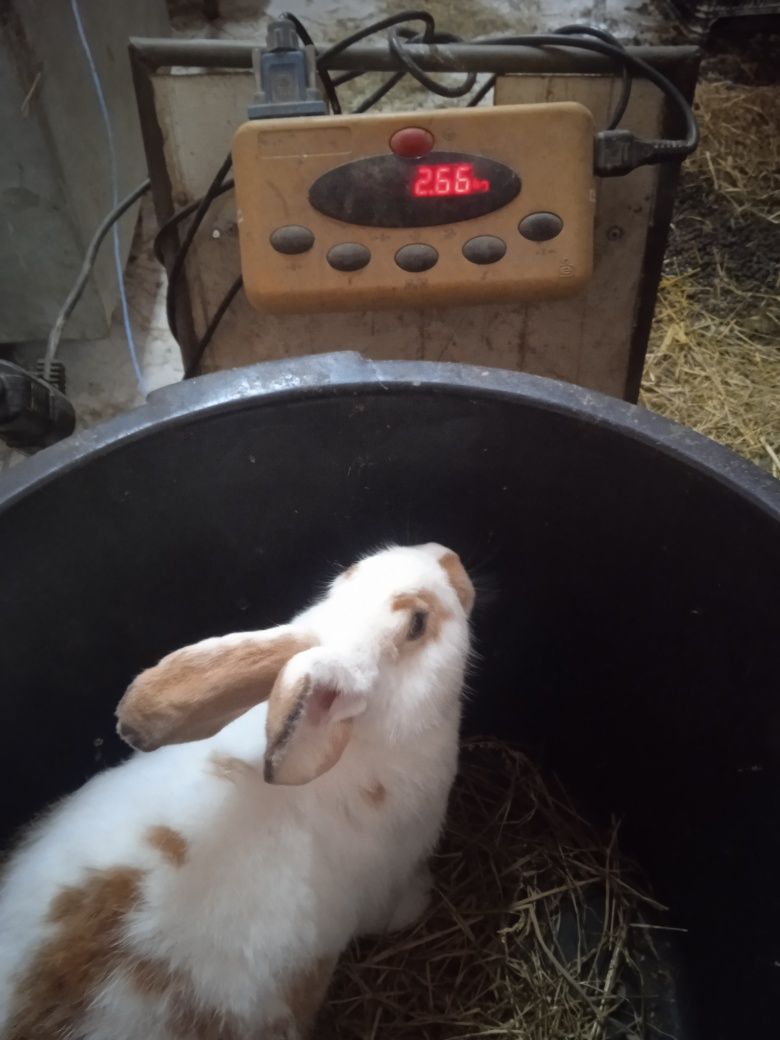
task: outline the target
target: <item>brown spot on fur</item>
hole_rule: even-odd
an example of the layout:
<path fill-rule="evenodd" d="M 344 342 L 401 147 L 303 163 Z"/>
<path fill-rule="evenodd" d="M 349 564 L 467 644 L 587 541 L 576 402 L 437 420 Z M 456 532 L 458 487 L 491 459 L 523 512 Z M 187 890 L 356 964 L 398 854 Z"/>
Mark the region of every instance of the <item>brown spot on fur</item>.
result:
<path fill-rule="evenodd" d="M 136 868 L 120 867 L 92 872 L 84 885 L 64 887 L 51 902 L 48 920 L 58 926 L 53 936 L 41 946 L 18 982 L 8 1024 L 2 1040 L 49 1040 L 80 1035 L 80 1025 L 100 987 L 115 973 L 120 973 L 141 993 L 152 999 L 164 999 L 168 1015 L 167 1028 L 182 1040 L 252 1040 L 258 1035 L 234 1016 L 201 1006 L 196 1000 L 194 990 L 186 974 L 172 969 L 160 960 L 136 956 L 123 943 L 123 925 L 128 914 L 139 904 L 144 873 Z M 170 848 L 172 830 L 164 839 L 157 847 Z M 160 827 L 151 830 L 168 832 L 170 828 Z"/>
<path fill-rule="evenodd" d="M 305 1035 L 309 1032 L 325 998 L 337 960 L 336 956 L 316 959 L 311 966 L 296 973 L 283 988 L 284 996 L 294 1020 L 300 1032 Z"/>
<path fill-rule="evenodd" d="M 353 564 L 341 573 L 341 577 L 344 579 L 348 579 L 354 576 L 358 568 L 358 564 Z"/>
<path fill-rule="evenodd" d="M 130 686 L 117 707 L 118 729 L 121 736 L 140 750 L 152 750 L 164 744 L 185 742 L 209 737 L 253 706 L 267 699 L 279 672 L 291 657 L 313 645 L 313 639 L 286 630 L 277 634 L 251 634 L 239 642 L 230 642 L 204 649 L 194 646 L 181 649 L 167 656 L 156 666 L 143 672 Z"/>
<path fill-rule="evenodd" d="M 394 611 L 407 611 L 410 617 L 418 611 L 427 614 L 427 622 L 425 631 L 422 637 L 415 642 L 423 643 L 428 639 L 434 639 L 438 637 L 443 622 L 450 616 L 439 600 L 433 593 L 426 591 L 421 591 L 416 594 L 402 594 L 394 597 L 391 606 Z M 399 645 L 405 643 L 408 635 L 404 629 L 399 638 Z"/>
<path fill-rule="evenodd" d="M 378 780 L 371 788 L 361 788 L 361 794 L 366 801 L 374 807 L 378 808 L 386 802 L 387 794 L 387 790 Z"/>
<path fill-rule="evenodd" d="M 147 831 L 146 838 L 151 845 L 160 851 L 165 859 L 174 866 L 181 867 L 186 862 L 188 854 L 188 842 L 181 833 L 169 827 L 162 825 L 151 826 Z"/>
<path fill-rule="evenodd" d="M 457 554 L 453 552 L 448 552 L 439 559 L 440 565 L 445 572 L 465 612 L 469 615 L 473 607 L 475 595 L 473 585 Z"/>
<path fill-rule="evenodd" d="M 161 996 L 168 991 L 171 981 L 171 971 L 161 962 L 151 958 L 133 958 L 128 965 L 128 978 L 136 991 L 147 996 Z"/>
<path fill-rule="evenodd" d="M 121 926 L 128 912 L 134 908 L 139 900 L 142 872 L 134 868 L 117 867 L 112 869 L 93 872 L 84 886 L 63 888 L 52 901 L 48 917 L 51 923 L 59 926 L 52 937 L 41 946 L 20 979 L 12 1002 L 5 1040 L 46 1040 L 77 1034 L 78 1024 L 87 1010 L 95 991 L 122 961 Z"/>
<path fill-rule="evenodd" d="M 54 898 L 51 903 L 47 919 L 53 923 L 61 923 L 73 918 L 84 907 L 86 898 L 84 889 L 73 886 L 61 890 Z"/>

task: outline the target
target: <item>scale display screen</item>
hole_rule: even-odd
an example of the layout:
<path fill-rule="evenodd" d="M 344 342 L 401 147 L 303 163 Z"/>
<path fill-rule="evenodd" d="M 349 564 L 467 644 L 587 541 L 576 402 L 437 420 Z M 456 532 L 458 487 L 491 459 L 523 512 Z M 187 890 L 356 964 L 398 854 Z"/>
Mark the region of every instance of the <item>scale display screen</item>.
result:
<path fill-rule="evenodd" d="M 491 187 L 490 180 L 475 176 L 473 163 L 443 163 L 435 165 L 426 164 L 417 166 L 411 185 L 412 195 L 419 198 L 461 196 L 488 193 Z"/>
<path fill-rule="evenodd" d="M 421 159 L 406 158 L 394 155 L 369 156 L 337 167 L 320 176 L 309 188 L 309 202 L 319 212 L 349 224 L 378 227 L 422 227 L 462 221 L 485 215 L 506 205 L 518 195 L 521 189 L 520 176 L 508 165 L 483 156 L 443 152 L 432 152 Z"/>

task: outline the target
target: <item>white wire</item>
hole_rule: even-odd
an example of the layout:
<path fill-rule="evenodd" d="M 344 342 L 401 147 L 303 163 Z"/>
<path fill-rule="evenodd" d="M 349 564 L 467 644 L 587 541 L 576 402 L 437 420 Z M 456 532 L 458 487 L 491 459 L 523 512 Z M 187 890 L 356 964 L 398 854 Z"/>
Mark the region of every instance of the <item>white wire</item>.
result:
<path fill-rule="evenodd" d="M 111 172 L 112 208 L 118 207 L 119 202 L 118 167 L 112 125 L 101 81 L 83 25 L 78 0 L 70 0 L 70 4 L 83 50 L 86 57 L 105 129 L 107 138 Z M 145 383 L 140 366 L 137 349 L 130 321 L 129 310 L 124 279 L 118 224 L 114 223 L 112 231 L 114 259 L 125 333 L 131 362 L 141 395 L 146 399 L 147 393 Z"/>

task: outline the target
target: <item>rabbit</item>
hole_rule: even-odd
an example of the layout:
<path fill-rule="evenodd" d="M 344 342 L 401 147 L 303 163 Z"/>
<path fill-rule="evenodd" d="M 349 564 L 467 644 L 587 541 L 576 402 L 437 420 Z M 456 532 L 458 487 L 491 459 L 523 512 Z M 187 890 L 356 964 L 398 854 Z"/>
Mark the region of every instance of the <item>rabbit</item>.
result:
<path fill-rule="evenodd" d="M 9 861 L 0 889 L 0 1039 L 5 1040 L 297 1040 L 310 1035 L 338 956 L 355 936 L 405 928 L 421 915 L 429 899 L 428 859 L 438 839 L 457 765 L 463 681 L 469 653 L 473 586 L 456 553 L 436 544 L 389 548 L 364 558 L 334 579 L 321 600 L 280 628 L 215 637 L 173 652 L 135 679 L 117 705 L 118 734 L 137 751 L 121 764 L 99 774 L 35 823 Z"/>

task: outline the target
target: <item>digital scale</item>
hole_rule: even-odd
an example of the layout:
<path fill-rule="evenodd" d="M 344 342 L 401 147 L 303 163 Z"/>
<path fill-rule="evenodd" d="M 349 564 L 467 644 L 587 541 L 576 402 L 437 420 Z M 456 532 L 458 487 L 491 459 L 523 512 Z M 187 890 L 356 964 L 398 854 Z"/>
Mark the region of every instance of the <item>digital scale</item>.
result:
<path fill-rule="evenodd" d="M 506 302 L 562 297 L 576 293 L 592 274 L 595 197 L 593 167 L 594 129 L 590 111 L 576 102 L 562 102 L 372 115 L 250 119 L 234 135 L 233 157 L 242 271 L 246 296 L 254 307 L 271 313 L 366 310 L 378 308 Z"/>

